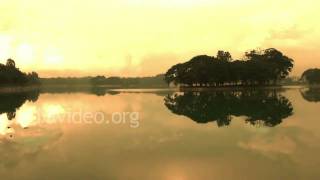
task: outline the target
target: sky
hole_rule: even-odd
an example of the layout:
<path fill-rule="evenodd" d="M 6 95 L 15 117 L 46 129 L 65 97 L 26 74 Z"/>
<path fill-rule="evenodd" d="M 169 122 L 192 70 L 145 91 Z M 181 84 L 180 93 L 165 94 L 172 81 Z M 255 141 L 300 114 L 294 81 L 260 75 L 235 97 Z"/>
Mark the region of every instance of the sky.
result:
<path fill-rule="evenodd" d="M 6 59 L 13 58 L 20 69 L 24 71 L 37 71 L 42 77 L 65 76 L 112 75 L 127 76 L 149 76 L 163 73 L 174 64 L 187 61 L 197 55 L 216 55 L 217 50 L 225 50 L 230 52 L 235 59 L 242 58 L 245 51 L 255 49 L 276 48 L 295 60 L 295 67 L 291 75 L 298 76 L 307 68 L 320 67 L 320 11 L 320 1 L 315 0 L 195 0 L 64 0 L 0 0 L 0 62 L 5 63 Z"/>

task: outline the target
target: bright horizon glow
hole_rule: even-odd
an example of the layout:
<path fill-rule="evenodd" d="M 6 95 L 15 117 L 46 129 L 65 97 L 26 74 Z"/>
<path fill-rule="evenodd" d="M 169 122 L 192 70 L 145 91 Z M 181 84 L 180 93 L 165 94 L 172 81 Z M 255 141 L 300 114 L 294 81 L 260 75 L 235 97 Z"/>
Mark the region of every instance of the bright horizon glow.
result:
<path fill-rule="evenodd" d="M 276 48 L 295 60 L 295 67 L 291 75 L 299 76 L 306 68 L 320 67 L 320 53 L 319 49 L 320 27 L 318 21 L 320 2 L 315 0 L 285 0 L 281 1 L 271 0 L 256 1 L 252 0 L 197 0 L 156 0 L 152 1 L 142 0 L 69 0 L 44 1 L 30 0 L 1 0 L 0 9 L 2 15 L 0 25 L 0 62 L 5 63 L 6 59 L 13 58 L 19 68 L 25 71 L 37 71 L 42 77 L 55 76 L 82 76 L 91 75 L 148 76 L 163 73 L 174 64 L 187 61 L 198 54 L 215 55 L 218 50 L 225 50 L 230 52 L 234 58 L 241 58 L 245 51 L 258 48 Z"/>
<path fill-rule="evenodd" d="M 32 46 L 26 43 L 25 43 L 18 46 L 16 54 L 17 54 L 17 57 L 16 58 L 23 62 L 19 62 L 22 63 L 24 64 L 22 65 L 29 65 L 33 64 L 34 57 L 34 53 L 35 53 L 33 50 Z"/>

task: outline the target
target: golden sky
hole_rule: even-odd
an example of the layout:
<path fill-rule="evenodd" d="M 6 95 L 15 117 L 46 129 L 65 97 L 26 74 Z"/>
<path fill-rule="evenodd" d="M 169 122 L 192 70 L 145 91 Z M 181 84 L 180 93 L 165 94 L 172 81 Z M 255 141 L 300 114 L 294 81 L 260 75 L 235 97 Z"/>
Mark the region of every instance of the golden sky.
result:
<path fill-rule="evenodd" d="M 12 57 L 21 69 L 27 71 L 35 70 L 42 76 L 76 76 L 102 74 L 107 75 L 136 76 L 154 75 L 165 72 L 171 65 L 188 60 L 194 56 L 202 54 L 215 55 L 217 50 L 221 49 L 230 51 L 235 58 L 241 58 L 244 51 L 256 48 L 277 48 L 296 61 L 293 75 L 300 75 L 306 68 L 315 67 L 320 67 L 320 22 L 320 0 L 201 0 L 40 0 L 0 0 L 0 60 L 4 63 L 7 58 Z"/>

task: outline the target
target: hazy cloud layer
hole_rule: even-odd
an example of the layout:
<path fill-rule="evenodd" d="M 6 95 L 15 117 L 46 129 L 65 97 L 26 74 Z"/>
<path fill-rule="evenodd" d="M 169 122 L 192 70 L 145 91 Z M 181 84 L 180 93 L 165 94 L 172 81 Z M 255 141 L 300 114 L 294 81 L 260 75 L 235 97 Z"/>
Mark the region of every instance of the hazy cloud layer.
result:
<path fill-rule="evenodd" d="M 250 0 L 231 1 L 213 0 L 215 1 L 167 0 L 148 1 L 144 0 L 123 0 L 119 1 L 111 0 L 68 0 L 43 1 L 31 0 L 0 0 L 1 17 L 0 28 L 0 58 L 4 60 L 9 57 L 15 58 L 19 66 L 25 70 L 36 69 L 42 76 L 85 75 L 99 73 L 110 75 L 118 74 L 128 76 L 152 75 L 162 73 L 170 65 L 190 59 L 193 55 L 204 54 L 214 55 L 218 49 L 229 50 L 235 58 L 240 58 L 244 51 L 254 48 L 262 48 L 273 47 L 281 50 L 296 60 L 294 74 L 298 75 L 306 68 L 314 66 L 320 66 L 319 57 L 319 46 L 320 30 L 318 19 L 320 3 L 315 0 L 285 0 L 281 1 L 271 0 L 256 1 Z"/>

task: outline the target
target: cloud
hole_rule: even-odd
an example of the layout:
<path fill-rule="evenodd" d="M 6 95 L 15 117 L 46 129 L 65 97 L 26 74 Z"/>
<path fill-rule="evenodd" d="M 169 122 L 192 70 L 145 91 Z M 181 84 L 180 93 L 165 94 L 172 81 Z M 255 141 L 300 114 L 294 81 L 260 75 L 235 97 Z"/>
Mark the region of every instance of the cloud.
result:
<path fill-rule="evenodd" d="M 33 47 L 35 53 L 33 62 L 21 61 L 20 68 L 28 70 L 45 71 L 57 71 L 56 75 L 64 75 L 68 72 L 58 72 L 67 69 L 79 72 L 79 75 L 86 75 L 98 72 L 128 76 L 148 75 L 163 73 L 169 65 L 189 60 L 193 56 L 200 54 L 214 55 L 218 49 L 229 50 L 236 58 L 242 55 L 244 51 L 255 48 L 264 48 L 273 47 L 293 54 L 298 69 L 293 72 L 298 75 L 310 61 L 312 65 L 319 66 L 319 62 L 312 60 L 305 60 L 304 55 L 313 50 L 316 57 L 318 52 L 316 39 L 320 37 L 320 26 L 316 20 L 320 3 L 314 0 L 298 1 L 299 0 L 269 1 L 265 0 L 261 1 L 246 0 L 236 1 L 179 1 L 151 1 L 142 0 L 136 1 L 130 0 L 115 1 L 91 0 L 93 1 L 75 0 L 38 1 L 34 0 L 23 1 L 19 0 L 5 0 L 0 2 L 0 10 L 2 15 L 0 25 L 0 34 L 12 37 L 11 50 L 23 44 L 28 44 Z M 60 65 L 53 66 L 45 60 L 45 53 L 49 47 L 55 47 L 59 53 L 55 55 L 65 60 Z M 17 57 L 14 49 L 10 56 Z M 297 55 L 292 49 L 296 49 L 301 53 Z M 130 53 L 131 61 L 127 58 Z M 46 76 L 49 74 L 40 74 Z"/>
<path fill-rule="evenodd" d="M 296 143 L 291 139 L 289 137 L 283 136 L 277 136 L 275 137 L 274 137 L 266 139 L 259 137 L 252 138 L 249 142 L 243 143 L 245 142 L 241 142 L 240 141 L 239 146 L 245 149 L 256 151 L 269 156 L 270 155 L 272 155 L 272 153 L 289 154 L 291 154 L 295 151 L 296 147 Z"/>

